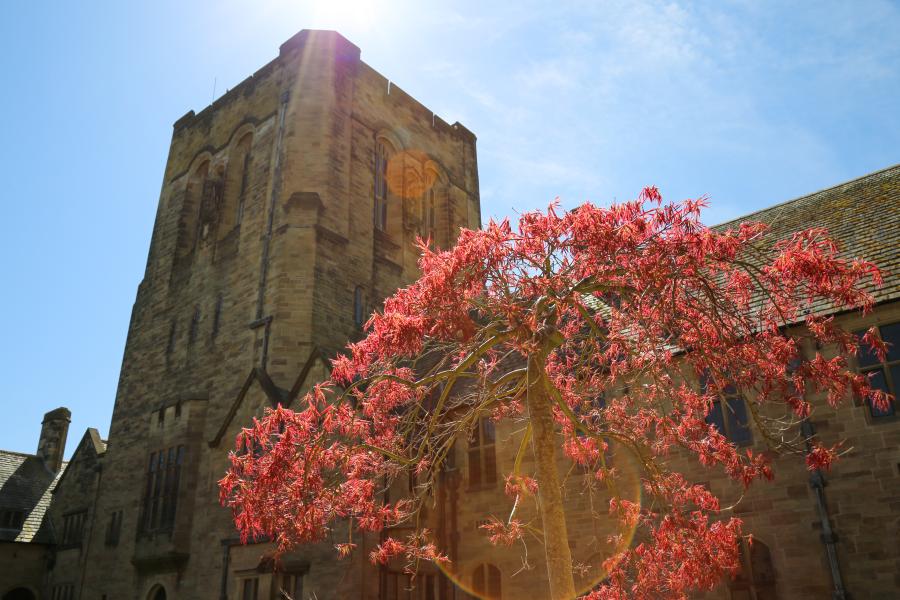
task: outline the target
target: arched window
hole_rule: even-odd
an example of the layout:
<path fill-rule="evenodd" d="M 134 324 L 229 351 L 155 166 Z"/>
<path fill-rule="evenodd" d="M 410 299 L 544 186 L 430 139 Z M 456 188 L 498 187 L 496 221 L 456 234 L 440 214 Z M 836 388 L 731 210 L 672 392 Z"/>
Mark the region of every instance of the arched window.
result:
<path fill-rule="evenodd" d="M 388 173 L 388 166 L 390 158 L 393 153 L 393 149 L 389 143 L 382 139 L 376 140 L 375 159 L 375 167 L 374 204 L 373 208 L 374 212 L 374 223 L 375 229 L 383 232 L 387 232 L 388 220 L 388 200 L 389 196 Z"/>
<path fill-rule="evenodd" d="M 251 133 L 245 133 L 234 146 L 229 157 L 225 184 L 224 201 L 220 217 L 219 237 L 223 237 L 232 231 L 234 227 L 241 224 L 243 218 L 248 197 L 252 160 L 251 150 L 253 138 Z"/>
<path fill-rule="evenodd" d="M 472 589 L 478 598 L 493 600 L 499 600 L 501 597 L 501 575 L 500 571 L 496 566 L 489 564 L 481 564 L 476 567 L 473 573 L 472 584 Z"/>
<path fill-rule="evenodd" d="M 740 542 L 739 550 L 741 562 L 741 571 L 729 585 L 731 600 L 776 600 L 775 585 L 775 574 L 769 549 L 764 543 L 754 539 L 751 544 L 744 540 Z"/>
<path fill-rule="evenodd" d="M 474 488 L 493 485 L 497 482 L 495 443 L 495 430 L 493 421 L 489 418 L 484 417 L 479 420 L 469 439 L 468 455 L 469 487 Z"/>
<path fill-rule="evenodd" d="M 194 249 L 197 239 L 200 207 L 207 185 L 209 166 L 209 161 L 203 161 L 190 175 L 186 187 L 181 214 L 178 242 L 178 256 L 184 256 L 190 254 Z"/>
<path fill-rule="evenodd" d="M 363 290 L 362 286 L 356 286 L 354 293 L 354 322 L 357 327 L 362 327 L 365 321 L 365 314 Z"/>

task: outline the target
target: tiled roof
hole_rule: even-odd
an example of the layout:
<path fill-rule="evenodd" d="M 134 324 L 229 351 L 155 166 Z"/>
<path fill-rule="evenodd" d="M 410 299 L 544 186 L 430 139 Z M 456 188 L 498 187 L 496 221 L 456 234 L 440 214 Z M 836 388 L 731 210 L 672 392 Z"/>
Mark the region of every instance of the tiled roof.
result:
<path fill-rule="evenodd" d="M 0 450 L 0 510 L 16 510 L 25 512 L 25 518 L 21 529 L 0 529 L 0 541 L 32 542 L 39 543 L 52 543 L 53 539 L 49 525 L 44 518 L 50 503 L 52 491 L 65 469 L 67 463 L 55 474 L 48 469 L 41 458 L 37 456 L 9 451 Z"/>
<path fill-rule="evenodd" d="M 743 216 L 715 227 L 719 229 L 735 226 L 744 221 L 764 222 L 770 226 L 771 239 L 782 239 L 801 229 L 824 228 L 838 245 L 843 256 L 869 260 L 879 267 L 885 282 L 879 289 L 870 288 L 878 303 L 900 298 L 900 164 L 899 164 L 847 182 Z M 828 309 L 824 306 L 816 306 L 816 311 Z"/>

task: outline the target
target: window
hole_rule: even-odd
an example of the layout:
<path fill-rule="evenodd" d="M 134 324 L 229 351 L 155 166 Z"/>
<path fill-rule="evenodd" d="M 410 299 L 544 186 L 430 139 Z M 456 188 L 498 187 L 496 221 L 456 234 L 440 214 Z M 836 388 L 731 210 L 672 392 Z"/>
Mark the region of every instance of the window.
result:
<path fill-rule="evenodd" d="M 363 288 L 360 286 L 356 286 L 354 293 L 354 322 L 357 327 L 362 327 L 364 323 L 365 315 L 363 292 Z"/>
<path fill-rule="evenodd" d="M 409 574 L 390 570 L 382 571 L 380 600 L 414 600 L 411 577 Z"/>
<path fill-rule="evenodd" d="M 423 197 L 423 202 L 422 219 L 423 217 L 421 236 L 427 239 L 434 243 L 435 233 L 435 192 L 433 187 L 429 187 Z"/>
<path fill-rule="evenodd" d="M 0 511 L 0 529 L 21 529 L 24 522 L 25 513 L 23 510 L 13 509 L 4 509 Z"/>
<path fill-rule="evenodd" d="M 220 328 L 223 304 L 223 297 L 221 294 L 217 296 L 214 312 L 212 328 L 212 333 L 211 335 L 214 340 L 217 336 Z"/>
<path fill-rule="evenodd" d="M 119 510 L 111 513 L 107 526 L 105 540 L 105 546 L 115 546 L 118 544 L 121 530 L 123 511 Z"/>
<path fill-rule="evenodd" d="M 775 600 L 775 576 L 769 549 L 766 545 L 759 541 L 754 539 L 752 544 L 742 540 L 739 547 L 741 566 L 741 571 L 729 585 L 730 596 L 731 600 Z"/>
<path fill-rule="evenodd" d="M 184 462 L 185 451 L 183 446 L 172 447 L 150 454 L 141 523 L 141 531 L 148 533 L 156 531 L 171 531 L 174 526 L 181 469 Z"/>
<path fill-rule="evenodd" d="M 246 578 L 242 580 L 241 591 L 241 600 L 258 600 L 259 592 L 259 577 L 253 577 L 251 578 Z"/>
<path fill-rule="evenodd" d="M 198 334 L 201 315 L 200 306 L 195 306 L 192 316 L 190 324 L 189 335 L 189 344 L 193 344 L 196 340 Z"/>
<path fill-rule="evenodd" d="M 82 542 L 87 511 L 86 510 L 70 513 L 63 516 L 62 546 L 79 546 Z"/>
<path fill-rule="evenodd" d="M 888 344 L 887 352 L 884 362 L 880 362 L 878 357 L 871 348 L 861 347 L 858 354 L 858 364 L 861 373 L 869 376 L 870 385 L 875 389 L 881 390 L 894 396 L 894 400 L 885 410 L 874 406 L 867 398 L 866 402 L 871 419 L 881 419 L 895 416 L 898 392 L 900 392 L 900 322 L 876 327 L 879 338 Z M 865 331 L 858 331 L 857 335 L 862 336 Z"/>
<path fill-rule="evenodd" d="M 251 167 L 252 163 L 251 152 L 253 137 L 251 133 L 245 133 L 233 147 L 229 156 L 224 179 L 224 190 L 218 228 L 220 238 L 227 236 L 237 226 L 241 224 L 245 210 L 251 174 Z"/>
<path fill-rule="evenodd" d="M 495 484 L 497 480 L 495 448 L 495 434 L 494 423 L 488 418 L 484 417 L 479 420 L 478 424 L 470 436 L 468 453 L 469 487 L 476 487 Z"/>
<path fill-rule="evenodd" d="M 735 387 L 729 385 L 712 404 L 706 418 L 707 423 L 713 425 L 730 441 L 737 446 L 747 446 L 752 444 L 753 438 L 749 423 L 747 407 L 743 398 Z M 701 382 L 701 388 L 705 392 L 707 383 L 705 376 Z"/>
<path fill-rule="evenodd" d="M 375 163 L 374 209 L 374 224 L 376 229 L 383 232 L 387 231 L 387 205 L 389 192 L 388 179 L 388 165 L 390 157 L 390 153 L 388 144 L 382 140 L 376 140 Z"/>
<path fill-rule="evenodd" d="M 66 584 L 56 584 L 52 589 L 51 596 L 51 600 L 74 600 L 74 584 L 68 583 Z"/>
<path fill-rule="evenodd" d="M 166 353 L 167 357 L 173 353 L 175 345 L 177 330 L 177 325 L 174 319 L 171 322 L 167 345 L 166 348 Z"/>
<path fill-rule="evenodd" d="M 473 571 L 472 588 L 477 597 L 493 600 L 501 598 L 501 574 L 499 570 L 496 566 L 489 564 L 481 564 Z"/>
<path fill-rule="evenodd" d="M 277 600 L 302 600 L 303 588 L 303 578 L 302 574 L 294 573 L 284 573 L 279 576 L 278 591 Z"/>
<path fill-rule="evenodd" d="M 188 180 L 184 195 L 184 202 L 182 207 L 177 248 L 179 257 L 185 257 L 193 251 L 196 244 L 201 206 L 204 200 L 211 192 L 210 183 L 207 179 L 209 168 L 209 162 L 205 161 L 197 167 Z"/>
<path fill-rule="evenodd" d="M 238 204 L 236 212 L 236 223 L 240 224 L 243 218 L 245 203 L 249 182 L 251 161 L 250 146 L 252 139 L 248 133 L 241 141 L 239 145 L 243 154 L 241 177 L 238 200 Z"/>

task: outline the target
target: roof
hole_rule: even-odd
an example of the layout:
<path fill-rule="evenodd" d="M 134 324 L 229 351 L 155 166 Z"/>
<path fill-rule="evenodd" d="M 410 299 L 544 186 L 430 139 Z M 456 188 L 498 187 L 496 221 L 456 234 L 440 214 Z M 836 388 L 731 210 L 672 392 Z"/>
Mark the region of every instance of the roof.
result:
<path fill-rule="evenodd" d="M 861 258 L 875 263 L 882 273 L 884 284 L 879 288 L 868 286 L 878 303 L 900 298 L 900 164 L 861 177 L 743 216 L 715 227 L 721 230 L 748 221 L 763 222 L 770 226 L 769 239 L 783 239 L 797 231 L 812 228 L 824 228 L 838 245 L 842 256 L 849 258 Z M 814 310 L 828 310 L 823 305 Z"/>
<path fill-rule="evenodd" d="M 53 542 L 49 524 L 44 519 L 50 503 L 52 492 L 68 463 L 64 463 L 59 472 L 55 474 L 46 467 L 43 460 L 39 456 L 3 450 L 0 450 L 0 510 L 17 510 L 26 513 L 21 529 L 0 529 L 0 541 L 47 543 Z"/>

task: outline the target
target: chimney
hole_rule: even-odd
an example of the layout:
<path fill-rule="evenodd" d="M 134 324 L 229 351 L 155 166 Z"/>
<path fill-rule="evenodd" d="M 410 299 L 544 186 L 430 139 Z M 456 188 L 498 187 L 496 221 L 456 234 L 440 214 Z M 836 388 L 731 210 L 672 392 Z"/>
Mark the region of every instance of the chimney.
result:
<path fill-rule="evenodd" d="M 55 473 L 59 471 L 62 465 L 68 429 L 71 419 L 71 412 L 66 407 L 60 407 L 45 414 L 42 423 L 42 427 L 37 451 L 37 455 L 42 458 L 48 469 Z"/>

